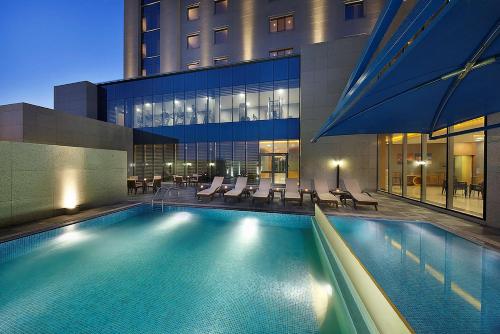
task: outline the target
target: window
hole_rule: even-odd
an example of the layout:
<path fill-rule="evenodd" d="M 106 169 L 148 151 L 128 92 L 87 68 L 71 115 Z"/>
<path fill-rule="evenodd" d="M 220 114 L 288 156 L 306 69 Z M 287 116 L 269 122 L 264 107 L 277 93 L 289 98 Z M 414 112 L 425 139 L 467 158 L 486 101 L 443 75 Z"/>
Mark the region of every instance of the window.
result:
<path fill-rule="evenodd" d="M 285 49 L 281 49 L 277 50 L 269 51 L 269 57 L 279 57 L 293 54 L 293 48 L 289 48 Z"/>
<path fill-rule="evenodd" d="M 156 57 L 148 58 L 144 58 L 142 62 L 142 74 L 143 76 L 147 76 L 156 74 L 160 73 L 160 57 L 158 56 Z"/>
<path fill-rule="evenodd" d="M 229 58 L 227 57 L 216 57 L 218 58 L 214 58 L 214 65 L 218 66 L 223 65 L 225 65 L 229 63 Z"/>
<path fill-rule="evenodd" d="M 293 15 L 288 15 L 286 16 L 276 17 L 270 18 L 270 24 L 269 28 L 271 33 L 286 31 L 295 29 L 294 28 L 294 19 Z"/>
<path fill-rule="evenodd" d="M 195 69 L 199 67 L 200 61 L 195 61 L 187 64 L 187 68 L 190 70 Z"/>
<path fill-rule="evenodd" d="M 346 3 L 345 6 L 345 20 L 351 20 L 364 17 L 364 2 L 362 1 L 351 1 L 353 2 Z"/>
<path fill-rule="evenodd" d="M 159 56 L 160 54 L 160 31 L 158 30 L 154 30 L 156 31 L 152 31 L 145 33 L 143 33 L 143 38 L 142 36 L 143 41 L 142 48 L 142 56 L 143 58 Z"/>
<path fill-rule="evenodd" d="M 195 4 L 197 5 L 192 5 L 187 8 L 187 20 L 190 21 L 194 21 L 199 19 L 199 4 Z"/>
<path fill-rule="evenodd" d="M 217 29 L 214 30 L 214 44 L 222 44 L 227 42 L 228 38 L 228 29 L 226 26 L 225 28 L 221 28 Z"/>
<path fill-rule="evenodd" d="M 187 38 L 187 48 L 190 49 L 195 49 L 200 47 L 200 38 L 199 33 L 194 33 L 196 34 L 188 35 Z"/>
<path fill-rule="evenodd" d="M 143 7 L 142 18 L 142 31 L 144 32 L 149 31 L 160 28 L 160 4 L 159 2 L 154 4 L 146 6 Z"/>
<path fill-rule="evenodd" d="M 378 135 L 378 188 L 401 196 L 475 216 L 484 217 L 483 210 L 486 193 L 484 188 L 485 178 L 485 150 L 484 146 L 485 132 L 481 130 L 485 122 L 484 118 L 478 118 L 435 131 L 432 136 L 415 133 Z M 465 130 L 479 130 L 469 133 L 446 137 L 446 134 Z"/>
<path fill-rule="evenodd" d="M 160 1 L 144 0 L 142 2 L 142 18 L 141 27 L 142 31 L 141 38 L 141 44 L 140 49 L 142 57 L 142 61 L 141 74 L 144 76 L 148 76 L 154 74 L 158 74 L 160 70 Z"/>
<path fill-rule="evenodd" d="M 221 14 L 226 12 L 228 7 L 228 1 L 226 0 L 215 0 L 214 3 L 214 13 L 217 14 Z"/>

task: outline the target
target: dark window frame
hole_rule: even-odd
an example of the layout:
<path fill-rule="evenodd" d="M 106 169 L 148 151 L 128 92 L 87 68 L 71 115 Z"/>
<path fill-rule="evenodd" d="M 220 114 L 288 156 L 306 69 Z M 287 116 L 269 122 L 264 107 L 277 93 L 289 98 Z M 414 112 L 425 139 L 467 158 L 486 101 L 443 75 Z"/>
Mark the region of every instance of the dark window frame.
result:
<path fill-rule="evenodd" d="M 220 57 L 215 57 L 213 58 L 213 62 L 214 66 L 222 66 L 228 64 L 229 64 L 229 57 L 227 56 L 218 56 Z M 218 62 L 221 62 L 221 63 L 218 64 Z M 225 63 L 222 63 L 224 62 L 225 60 Z"/>
<path fill-rule="evenodd" d="M 269 33 L 275 33 L 289 31 L 295 30 L 295 24 L 294 13 L 290 13 L 288 14 L 279 16 L 275 16 L 269 17 Z M 291 22 L 292 27 L 290 28 L 287 27 L 287 20 L 291 18 L 292 20 L 292 24 Z M 275 24 L 277 29 L 273 29 L 273 24 Z"/>
<path fill-rule="evenodd" d="M 269 57 L 280 57 L 284 56 L 293 55 L 293 51 L 294 49 L 292 46 L 291 48 L 287 48 L 272 50 L 269 51 Z M 276 53 L 276 55 L 272 55 L 272 53 Z M 288 52 L 290 53 L 287 53 Z"/>
<path fill-rule="evenodd" d="M 200 60 L 196 60 L 191 62 L 190 62 L 186 64 L 186 68 L 189 70 L 192 70 L 198 68 L 200 65 Z M 189 67 L 192 66 L 196 66 L 192 68 Z"/>
<path fill-rule="evenodd" d="M 354 1 L 346 3 L 345 2 L 344 9 L 344 19 L 347 21 L 353 20 L 360 19 L 365 17 L 364 6 L 364 2 L 365 1 L 362 0 L 358 1 Z"/>
<path fill-rule="evenodd" d="M 186 48 L 189 49 L 199 49 L 202 41 L 198 40 L 198 46 L 196 47 L 190 47 L 189 40 L 190 37 L 196 37 L 197 35 L 198 39 L 202 38 L 200 36 L 200 32 L 195 32 L 197 33 L 193 33 L 186 35 Z"/>
<path fill-rule="evenodd" d="M 214 0 L 214 15 L 221 14 L 223 14 L 227 12 L 229 7 L 229 0 Z M 225 9 L 223 11 L 219 11 L 218 13 L 217 8 L 218 7 L 217 4 L 220 3 L 226 3 Z"/>
<path fill-rule="evenodd" d="M 221 44 L 225 44 L 228 42 L 229 38 L 229 27 L 227 26 L 223 27 L 215 28 L 213 31 L 214 37 L 214 44 L 218 45 Z M 226 36 L 224 41 L 221 41 L 217 42 L 217 33 L 224 32 L 224 31 L 226 32 Z"/>
<path fill-rule="evenodd" d="M 187 6 L 186 11 L 186 17 L 187 21 L 196 21 L 200 19 L 200 12 L 199 14 L 200 8 L 200 3 L 195 3 Z M 196 19 L 190 19 L 189 16 L 189 11 L 194 9 L 197 9 L 198 11 L 198 15 Z"/>

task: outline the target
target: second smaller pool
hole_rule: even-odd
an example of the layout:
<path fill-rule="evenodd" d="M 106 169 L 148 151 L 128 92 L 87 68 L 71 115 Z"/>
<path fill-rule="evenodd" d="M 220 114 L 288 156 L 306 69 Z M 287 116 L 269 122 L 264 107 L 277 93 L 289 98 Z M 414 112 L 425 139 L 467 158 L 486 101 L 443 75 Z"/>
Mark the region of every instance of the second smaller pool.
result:
<path fill-rule="evenodd" d="M 329 217 L 330 221 L 417 333 L 500 333 L 500 257 L 500 253 L 480 246 L 428 223 L 423 223 L 338 217 Z"/>

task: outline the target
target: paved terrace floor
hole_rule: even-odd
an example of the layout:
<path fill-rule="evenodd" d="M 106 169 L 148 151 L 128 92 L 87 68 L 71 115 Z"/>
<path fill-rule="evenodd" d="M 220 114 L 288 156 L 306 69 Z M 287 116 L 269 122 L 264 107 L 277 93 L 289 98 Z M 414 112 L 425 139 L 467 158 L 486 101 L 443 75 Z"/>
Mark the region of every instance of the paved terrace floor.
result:
<path fill-rule="evenodd" d="M 371 206 L 359 206 L 356 211 L 349 202 L 344 206 L 337 208 L 321 205 L 323 210 L 327 215 L 360 216 L 370 218 L 429 222 L 472 241 L 493 248 L 500 250 L 500 230 L 488 227 L 414 204 L 383 194 L 373 193 L 373 197 L 379 201 L 378 212 Z M 240 201 L 230 200 L 226 201 L 218 195 L 212 200 L 197 200 L 194 187 L 186 187 L 166 199 L 165 205 L 183 205 L 229 209 L 261 211 L 283 212 L 313 215 L 314 206 L 310 199 L 309 195 L 305 195 L 303 205 L 288 202 L 285 207 L 278 194 L 271 203 L 259 203 L 253 204 L 250 198 L 244 198 Z M 0 227 L 0 243 L 27 235 L 75 223 L 81 220 L 87 219 L 118 210 L 140 203 L 151 203 L 152 192 L 144 194 L 129 195 L 127 201 L 113 205 L 82 211 L 74 215 L 64 215 L 13 226 Z"/>

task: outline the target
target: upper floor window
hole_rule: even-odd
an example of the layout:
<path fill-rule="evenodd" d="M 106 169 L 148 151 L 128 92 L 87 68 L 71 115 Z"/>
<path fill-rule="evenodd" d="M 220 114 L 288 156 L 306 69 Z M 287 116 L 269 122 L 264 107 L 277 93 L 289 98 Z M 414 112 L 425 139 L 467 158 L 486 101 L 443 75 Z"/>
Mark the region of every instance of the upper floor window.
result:
<path fill-rule="evenodd" d="M 190 49 L 195 49 L 200 47 L 200 37 L 199 33 L 195 33 L 187 36 L 187 48 Z"/>
<path fill-rule="evenodd" d="M 277 57 L 289 55 L 293 54 L 293 48 L 287 48 L 285 49 L 281 49 L 269 51 L 269 56 L 272 57 Z"/>
<path fill-rule="evenodd" d="M 187 68 L 190 70 L 198 68 L 200 64 L 200 61 L 194 61 L 192 62 L 187 64 Z"/>
<path fill-rule="evenodd" d="M 292 30 L 293 30 L 294 26 L 294 16 L 292 15 L 288 15 L 286 16 L 276 17 L 270 18 L 269 23 L 270 23 L 269 28 L 271 33 L 278 32 Z"/>
<path fill-rule="evenodd" d="M 228 1 L 226 0 L 214 0 L 214 13 L 217 14 L 225 13 L 227 11 L 228 5 Z"/>
<path fill-rule="evenodd" d="M 345 4 L 345 20 L 350 20 L 364 17 L 364 2 L 361 0 L 362 1 L 357 0 L 359 1 L 352 1 Z"/>
<path fill-rule="evenodd" d="M 214 30 L 214 43 L 217 44 L 222 44 L 227 42 L 228 38 L 228 29 L 226 26 L 225 28 L 221 28 L 217 29 Z"/>
<path fill-rule="evenodd" d="M 229 58 L 227 57 L 216 57 L 218 58 L 214 58 L 214 65 L 218 66 L 223 65 L 225 65 L 229 63 Z"/>
<path fill-rule="evenodd" d="M 187 20 L 190 21 L 194 21 L 199 19 L 199 4 L 194 4 L 196 5 L 192 5 L 187 8 Z"/>
<path fill-rule="evenodd" d="M 142 9 L 142 31 L 144 32 L 153 30 L 161 28 L 160 27 L 160 2 L 145 6 Z"/>

